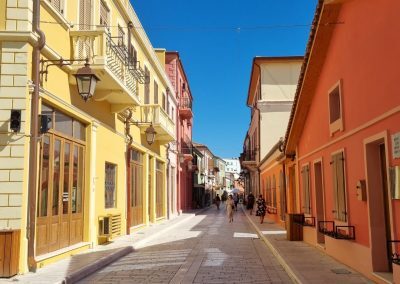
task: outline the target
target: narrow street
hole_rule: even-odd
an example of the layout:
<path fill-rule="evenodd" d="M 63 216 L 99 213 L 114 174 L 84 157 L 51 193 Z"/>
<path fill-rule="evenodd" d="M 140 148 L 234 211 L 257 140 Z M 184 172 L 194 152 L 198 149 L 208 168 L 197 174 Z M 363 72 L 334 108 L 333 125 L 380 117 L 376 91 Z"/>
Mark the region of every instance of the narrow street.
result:
<path fill-rule="evenodd" d="M 228 223 L 223 205 L 218 212 L 213 206 L 208 210 L 171 230 L 166 235 L 158 237 L 147 243 L 141 248 L 91 275 L 78 283 L 291 283 L 291 280 L 283 268 L 272 253 L 257 235 L 243 212 L 239 210 L 234 214 L 234 223 Z"/>

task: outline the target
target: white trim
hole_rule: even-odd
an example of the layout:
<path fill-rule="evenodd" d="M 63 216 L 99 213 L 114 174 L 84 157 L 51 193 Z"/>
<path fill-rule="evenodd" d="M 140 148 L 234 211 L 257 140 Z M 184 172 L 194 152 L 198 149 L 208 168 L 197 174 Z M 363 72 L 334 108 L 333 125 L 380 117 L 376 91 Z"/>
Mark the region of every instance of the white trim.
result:
<path fill-rule="evenodd" d="M 328 110 L 329 126 L 330 134 L 332 137 L 334 133 L 339 131 L 343 131 L 344 130 L 344 126 L 343 119 L 344 121 L 343 114 L 343 109 L 342 88 L 342 79 L 341 79 L 335 83 L 327 92 L 328 96 Z M 340 106 L 339 110 L 340 114 L 339 113 L 339 118 L 333 122 L 331 122 L 331 116 L 330 118 L 331 112 L 331 106 L 330 97 L 331 93 L 337 88 L 339 88 L 339 106 Z"/>

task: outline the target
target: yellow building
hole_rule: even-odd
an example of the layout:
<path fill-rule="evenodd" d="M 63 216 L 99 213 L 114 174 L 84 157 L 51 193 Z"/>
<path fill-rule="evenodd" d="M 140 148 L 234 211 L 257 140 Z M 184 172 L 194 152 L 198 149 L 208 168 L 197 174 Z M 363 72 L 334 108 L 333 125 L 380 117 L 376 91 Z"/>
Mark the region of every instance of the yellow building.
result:
<path fill-rule="evenodd" d="M 105 239 L 124 234 L 166 217 L 166 144 L 176 139 L 175 123 L 171 118 L 166 105 L 173 88 L 129 0 L 1 0 L 0 5 L 0 52 L 1 56 L 0 105 L 0 229 L 13 245 L 0 241 L 0 245 L 14 248 L 11 254 L 16 260 L 18 273 L 23 273 L 99 243 Z M 98 78 L 93 97 L 85 101 L 78 91 L 76 73 L 81 72 L 87 58 L 91 72 Z M 149 144 L 145 131 L 151 128 L 156 130 L 154 143 Z M 38 22 L 45 36 L 35 27 Z M 40 50 L 40 56 L 35 58 L 35 50 Z M 38 126 L 34 123 L 39 123 L 40 133 L 34 131 Z M 40 19 L 36 10 L 40 6 Z M 37 102 L 38 114 L 34 113 Z"/>

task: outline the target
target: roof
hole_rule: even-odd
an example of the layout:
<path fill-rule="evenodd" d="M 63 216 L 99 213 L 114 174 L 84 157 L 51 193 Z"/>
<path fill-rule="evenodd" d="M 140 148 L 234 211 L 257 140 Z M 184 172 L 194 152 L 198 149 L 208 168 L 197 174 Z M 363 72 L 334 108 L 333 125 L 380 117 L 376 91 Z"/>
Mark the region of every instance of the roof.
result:
<path fill-rule="evenodd" d="M 319 0 L 315 13 L 305 54 L 293 103 L 285 136 L 284 148 L 285 154 L 294 154 L 297 142 L 302 132 L 316 87 L 321 69 L 322 69 L 333 31 L 337 23 L 338 15 L 342 4 L 324 4 L 324 0 Z"/>
<path fill-rule="evenodd" d="M 290 62 L 291 61 L 302 61 L 304 57 L 302 56 L 274 56 L 276 57 L 268 56 L 257 56 L 253 58 L 253 59 L 250 78 L 247 100 L 247 106 L 252 106 L 251 102 L 254 97 L 255 91 L 260 73 L 260 69 L 259 64 L 265 63 L 269 63 L 286 61 Z"/>

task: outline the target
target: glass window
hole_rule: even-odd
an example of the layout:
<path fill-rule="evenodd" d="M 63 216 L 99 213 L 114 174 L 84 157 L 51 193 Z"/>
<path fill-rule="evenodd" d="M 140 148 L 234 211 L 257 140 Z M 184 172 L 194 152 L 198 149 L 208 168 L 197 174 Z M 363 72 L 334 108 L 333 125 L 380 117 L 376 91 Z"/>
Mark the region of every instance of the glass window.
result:
<path fill-rule="evenodd" d="M 83 179 L 83 168 L 84 158 L 83 160 L 84 153 L 83 148 L 75 145 L 74 147 L 73 158 L 73 183 L 71 195 L 71 203 L 72 213 L 81 213 L 82 211 L 82 201 Z"/>
<path fill-rule="evenodd" d="M 54 112 L 53 109 L 43 104 L 42 105 L 41 110 L 41 114 L 46 115 L 47 115 L 52 119 L 49 122 L 49 128 L 53 128 L 53 118 L 54 120 L 53 116 Z"/>
<path fill-rule="evenodd" d="M 81 122 L 74 120 L 73 123 L 73 137 L 81 140 L 85 141 L 85 130 L 86 132 L 85 124 L 84 126 Z"/>
<path fill-rule="evenodd" d="M 116 165 L 109 163 L 106 162 L 105 167 L 105 208 L 115 208 L 116 206 L 115 198 L 116 184 Z"/>
<path fill-rule="evenodd" d="M 50 154 L 50 137 L 46 135 L 43 138 L 42 154 L 41 169 L 41 174 L 40 189 L 38 199 L 39 199 L 38 214 L 39 217 L 43 217 L 47 216 L 48 201 L 49 183 L 49 169 L 50 169 L 49 165 L 50 159 L 49 160 Z"/>
<path fill-rule="evenodd" d="M 56 110 L 55 113 L 55 130 L 70 136 L 72 137 L 73 135 L 73 122 L 72 118 Z"/>
<path fill-rule="evenodd" d="M 69 191 L 70 179 L 69 181 L 70 175 L 70 160 L 71 144 L 69 143 L 65 143 L 64 146 L 64 172 L 63 193 L 62 201 L 63 207 L 63 214 L 68 214 L 69 206 Z"/>
<path fill-rule="evenodd" d="M 141 152 L 138 151 L 134 149 L 132 149 L 131 152 L 131 159 L 132 161 L 136 161 L 140 163 L 142 162 L 142 156 Z"/>
<path fill-rule="evenodd" d="M 53 181 L 52 204 L 52 216 L 54 216 L 58 215 L 59 211 L 59 201 L 60 181 L 60 162 L 61 141 L 57 139 L 56 138 L 54 145 L 54 150 Z"/>

